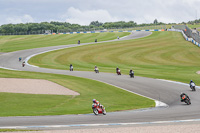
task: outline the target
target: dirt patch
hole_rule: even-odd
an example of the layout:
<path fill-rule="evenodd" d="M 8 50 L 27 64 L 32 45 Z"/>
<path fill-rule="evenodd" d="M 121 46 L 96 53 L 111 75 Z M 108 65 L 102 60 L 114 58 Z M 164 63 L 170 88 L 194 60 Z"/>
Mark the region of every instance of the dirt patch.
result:
<path fill-rule="evenodd" d="M 31 79 L 24 79 L 6 78 L 0 78 L 0 92 L 18 93 L 38 94 L 43 94 L 60 95 L 80 95 L 80 94 L 76 92 L 62 86 L 55 83 L 51 82 L 47 80 Z"/>

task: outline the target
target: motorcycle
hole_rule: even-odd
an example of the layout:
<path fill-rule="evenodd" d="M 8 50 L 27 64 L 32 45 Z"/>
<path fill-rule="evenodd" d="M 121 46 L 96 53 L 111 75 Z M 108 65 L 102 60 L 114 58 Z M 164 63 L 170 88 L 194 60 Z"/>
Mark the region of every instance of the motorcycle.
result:
<path fill-rule="evenodd" d="M 132 72 L 128 75 L 130 75 L 130 78 L 134 78 L 134 72 Z"/>
<path fill-rule="evenodd" d="M 22 67 L 25 67 L 25 62 L 23 62 L 22 65 Z"/>
<path fill-rule="evenodd" d="M 105 107 L 101 108 L 101 107 L 95 104 L 92 105 L 93 113 L 96 115 L 101 114 L 106 115 L 106 112 Z"/>
<path fill-rule="evenodd" d="M 188 105 L 192 104 L 191 103 L 190 99 L 184 95 L 184 96 L 181 97 L 181 102 L 184 102 Z"/>
<path fill-rule="evenodd" d="M 70 71 L 73 71 L 73 67 L 70 67 Z"/>
<path fill-rule="evenodd" d="M 191 86 L 189 87 L 193 90 L 191 91 L 196 91 L 195 86 Z"/>
<path fill-rule="evenodd" d="M 117 75 L 121 75 L 121 73 L 119 69 L 117 72 Z"/>
<path fill-rule="evenodd" d="M 191 83 L 190 88 L 193 90 L 191 91 L 196 91 L 195 86 L 195 84 L 193 83 Z"/>
<path fill-rule="evenodd" d="M 95 73 L 99 73 L 99 72 L 98 68 L 96 68 L 94 69 Z"/>

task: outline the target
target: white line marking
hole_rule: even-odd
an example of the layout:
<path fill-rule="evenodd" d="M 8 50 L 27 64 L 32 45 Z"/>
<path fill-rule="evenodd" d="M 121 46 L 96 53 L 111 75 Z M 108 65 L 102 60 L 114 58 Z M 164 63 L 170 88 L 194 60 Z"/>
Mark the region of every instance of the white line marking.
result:
<path fill-rule="evenodd" d="M 156 107 L 169 107 L 167 104 L 152 98 L 145 96 L 140 94 L 126 89 L 112 84 L 99 80 L 92 79 L 96 81 L 97 81 L 110 85 L 121 89 L 134 94 L 147 98 L 155 101 Z"/>
<path fill-rule="evenodd" d="M 9 68 L 0 66 L 0 68 L 10 70 L 21 71 L 21 70 Z"/>
<path fill-rule="evenodd" d="M 156 79 L 158 80 L 167 82 L 179 84 L 187 86 L 189 86 L 189 84 L 176 81 L 167 80 L 163 79 Z M 199 89 L 200 89 L 200 86 L 194 86 Z"/>

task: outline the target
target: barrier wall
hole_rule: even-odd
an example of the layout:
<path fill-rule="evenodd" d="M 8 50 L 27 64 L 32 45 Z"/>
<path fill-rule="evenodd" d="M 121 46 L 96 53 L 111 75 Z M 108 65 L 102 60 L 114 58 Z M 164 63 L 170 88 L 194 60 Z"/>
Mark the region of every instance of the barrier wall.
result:
<path fill-rule="evenodd" d="M 145 31 L 165 31 L 165 29 L 153 29 L 149 30 L 151 29 L 147 29 L 145 30 L 133 30 L 121 31 L 123 30 L 115 31 L 91 31 L 77 32 L 71 32 L 57 33 L 52 33 L 53 35 L 58 34 L 74 34 L 87 33 L 98 33 L 111 32 L 134 32 L 138 31 L 136 32 Z"/>

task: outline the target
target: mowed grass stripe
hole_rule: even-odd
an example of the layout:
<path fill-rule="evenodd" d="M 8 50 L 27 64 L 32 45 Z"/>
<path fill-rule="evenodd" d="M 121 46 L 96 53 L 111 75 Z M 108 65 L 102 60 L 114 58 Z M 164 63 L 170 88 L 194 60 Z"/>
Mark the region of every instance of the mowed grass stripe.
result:
<path fill-rule="evenodd" d="M 192 79 L 198 84 L 200 85 L 200 81 L 198 81 L 200 76 L 196 74 L 196 71 L 200 70 L 200 49 L 196 46 L 189 42 L 185 41 L 181 33 L 175 32 L 152 32 L 154 33 L 150 36 L 138 39 L 125 41 L 115 42 L 100 44 L 96 44 L 74 48 L 65 49 L 42 54 L 32 58 L 29 63 L 42 67 L 60 69 L 69 69 L 69 64 L 73 64 L 75 70 L 86 71 L 93 71 L 94 65 L 97 65 L 101 71 L 106 72 L 115 72 L 115 68 L 118 66 L 121 70 L 123 74 L 128 74 L 128 71 L 132 68 L 135 72 L 136 75 L 154 78 L 158 78 L 179 81 L 188 83 Z"/>
<path fill-rule="evenodd" d="M 122 110 L 126 110 L 143 108 L 154 107 L 155 105 L 154 101 L 128 92 L 124 90 L 96 81 L 88 79 L 64 75 L 51 74 L 37 73 L 33 72 L 13 71 L 0 69 L 0 77 L 8 78 L 12 78 L 45 79 L 54 82 L 70 89 L 80 93 L 80 95 L 76 96 L 53 95 L 27 94 L 4 93 L 0 93 L 0 105 L 1 107 L 0 116 L 28 116 L 49 115 L 53 115 L 76 114 L 80 114 L 93 113 L 91 108 L 92 104 L 92 99 L 96 98 L 106 107 L 107 112 Z"/>
<path fill-rule="evenodd" d="M 108 32 L 106 33 L 96 33 L 78 34 L 73 34 L 55 35 L 27 35 L 9 36 L 0 36 L 0 52 L 8 52 L 20 50 L 36 48 L 43 47 L 53 46 L 62 45 L 73 44 L 77 44 L 78 39 L 79 41 L 80 39 L 81 43 L 94 42 L 95 38 L 96 39 L 99 41 L 103 41 L 117 39 L 117 35 L 118 36 L 122 37 L 131 34 L 127 32 L 116 32 L 110 33 L 112 32 Z"/>

